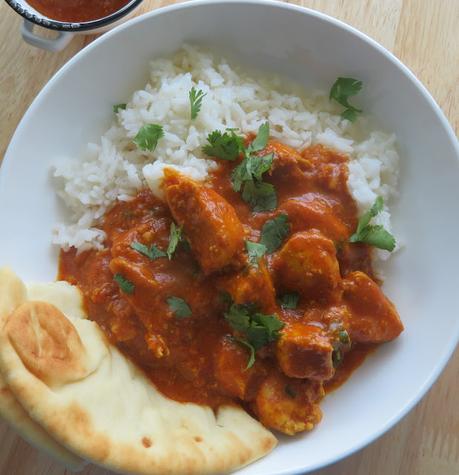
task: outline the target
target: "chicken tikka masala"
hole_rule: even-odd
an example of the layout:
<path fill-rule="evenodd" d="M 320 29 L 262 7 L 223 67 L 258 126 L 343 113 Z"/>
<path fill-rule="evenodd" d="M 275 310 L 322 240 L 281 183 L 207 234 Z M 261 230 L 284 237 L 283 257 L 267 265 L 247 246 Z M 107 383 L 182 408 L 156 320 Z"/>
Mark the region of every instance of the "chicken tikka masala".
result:
<path fill-rule="evenodd" d="M 317 144 L 300 152 L 276 141 L 249 136 L 233 150 L 234 141 L 220 142 L 220 148 L 208 146 L 205 153 L 221 160 L 206 182 L 196 182 L 172 168 L 165 168 L 162 186 L 164 199 L 157 198 L 149 189 L 141 190 L 134 199 L 117 203 L 104 217 L 102 227 L 106 234 L 105 249 L 78 253 L 73 249 L 61 253 L 59 277 L 77 285 L 84 294 L 88 315 L 100 325 L 112 343 L 142 368 L 159 390 L 172 399 L 209 405 L 215 408 L 223 404 L 240 404 L 266 426 L 289 435 L 310 430 L 320 422 L 322 415 L 319 404 L 325 393 L 342 383 L 376 345 L 395 339 L 404 328 L 395 307 L 384 295 L 372 268 L 372 246 L 355 238 L 359 223 L 356 206 L 347 188 L 347 157 Z M 219 136 L 235 137 L 234 130 Z"/>

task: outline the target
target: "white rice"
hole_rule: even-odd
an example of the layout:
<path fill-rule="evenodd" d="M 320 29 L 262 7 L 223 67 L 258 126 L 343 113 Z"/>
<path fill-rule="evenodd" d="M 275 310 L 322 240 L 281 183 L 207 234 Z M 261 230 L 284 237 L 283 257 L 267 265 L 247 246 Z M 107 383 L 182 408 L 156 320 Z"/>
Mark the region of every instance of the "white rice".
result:
<path fill-rule="evenodd" d="M 53 242 L 66 249 L 74 245 L 79 251 L 103 247 L 104 232 L 97 228 L 99 220 L 116 200 L 128 200 L 142 187 L 149 185 L 155 194 L 161 195 L 159 185 L 164 165 L 172 165 L 198 180 L 203 180 L 216 163 L 204 156 L 201 149 L 209 133 L 216 129 L 237 128 L 243 133 L 256 132 L 262 123 L 269 121 L 271 135 L 287 145 L 300 149 L 319 143 L 348 154 L 350 158 L 348 187 L 362 214 L 370 207 L 379 195 L 387 202 L 397 191 L 399 158 L 395 146 L 395 136 L 371 129 L 367 118 L 361 116 L 354 124 L 340 118 L 342 108 L 328 100 L 328 91 L 314 92 L 307 96 L 294 85 L 287 86 L 279 78 L 251 75 L 230 64 L 226 60 L 190 46 L 186 46 L 172 58 L 154 60 L 151 64 L 150 82 L 141 90 L 134 93 L 126 109 L 117 114 L 110 129 L 101 138 L 99 144 L 89 144 L 85 157 L 69 160 L 59 160 L 53 175 L 57 178 L 57 191 L 71 212 L 71 224 L 60 224 L 55 227 Z M 132 142 L 139 129 L 150 122 L 163 125 L 165 135 L 152 153 L 139 150 Z M 206 92 L 198 118 L 191 122 L 188 92 L 193 86 Z M 390 213 L 387 207 L 375 220 L 390 230 Z M 390 253 L 378 250 L 378 257 L 385 259 Z"/>

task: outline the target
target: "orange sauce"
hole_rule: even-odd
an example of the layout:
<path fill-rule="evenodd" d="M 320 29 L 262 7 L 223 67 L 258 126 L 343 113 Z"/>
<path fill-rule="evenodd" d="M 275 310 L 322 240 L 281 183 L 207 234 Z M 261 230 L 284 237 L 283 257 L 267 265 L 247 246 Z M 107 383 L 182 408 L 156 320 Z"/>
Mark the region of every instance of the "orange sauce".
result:
<path fill-rule="evenodd" d="M 218 286 L 219 272 L 207 276 L 200 269 L 189 246 L 179 245 L 172 261 L 166 258 L 149 260 L 131 248 L 132 241 L 153 242 L 160 250 L 166 250 L 169 240 L 169 230 L 173 219 L 167 204 L 154 197 L 149 190 L 142 190 L 132 201 L 118 203 L 105 215 L 102 227 L 107 234 L 106 249 L 102 251 L 91 250 L 77 255 L 76 251 L 61 252 L 59 278 L 79 286 L 83 293 L 89 317 L 99 324 L 113 344 L 140 366 L 162 392 L 173 399 L 206 404 L 215 407 L 228 402 L 250 403 L 251 397 L 239 399 L 228 393 L 215 376 L 216 355 L 232 331 L 224 317 L 225 307 Z M 311 147 L 300 154 L 272 141 L 268 147 L 275 152 L 279 162 L 266 179 L 275 186 L 278 199 L 277 211 L 254 213 L 237 192 L 232 189 L 231 174 L 235 164 L 222 162 L 210 177 L 208 185 L 232 206 L 244 228 L 246 239 L 258 241 L 264 223 L 278 214 L 279 210 L 290 214 L 291 234 L 308 228 L 308 224 L 289 207 L 292 200 L 320 199 L 329 209 L 324 215 L 322 232 L 337 243 L 340 271 L 343 276 L 355 270 L 361 270 L 372 276 L 371 261 L 371 249 L 365 245 L 341 246 L 340 242 L 347 240 L 356 227 L 357 215 L 355 204 L 347 189 L 347 158 L 319 146 Z M 323 386 L 329 392 L 344 382 L 374 347 L 357 345 L 345 353 L 343 364 L 338 368 L 334 377 Z M 122 292 L 113 278 L 113 264 L 118 258 L 134 269 L 139 281 L 132 296 Z M 285 324 L 301 321 L 315 302 L 301 302 L 296 309 L 286 310 L 276 305 L 275 311 Z M 261 349 L 256 363 L 261 366 L 263 375 L 280 371 L 275 352 L 275 345 Z M 193 310 L 193 318 L 173 319 L 166 299 L 172 295 L 182 297 Z M 256 299 L 262 290 L 254 288 L 252 293 Z M 267 257 L 266 267 L 270 273 L 271 256 Z M 245 365 L 246 358 L 245 349 L 239 348 Z M 227 367 L 229 381 L 234 368 Z M 299 381 L 292 378 L 290 383 L 294 385 Z M 166 348 L 165 341 L 170 351 L 165 357 Z"/>
<path fill-rule="evenodd" d="M 103 18 L 119 10 L 124 6 L 129 3 L 129 0 L 39 0 L 28 0 L 28 3 L 39 12 L 51 19 L 64 22 L 86 22 Z"/>
<path fill-rule="evenodd" d="M 377 349 L 378 345 L 365 344 L 356 344 L 349 353 L 346 354 L 341 365 L 337 367 L 336 372 L 332 379 L 328 380 L 324 384 L 325 393 L 329 393 L 335 390 L 345 383 L 352 374 L 364 361 L 368 355 Z"/>

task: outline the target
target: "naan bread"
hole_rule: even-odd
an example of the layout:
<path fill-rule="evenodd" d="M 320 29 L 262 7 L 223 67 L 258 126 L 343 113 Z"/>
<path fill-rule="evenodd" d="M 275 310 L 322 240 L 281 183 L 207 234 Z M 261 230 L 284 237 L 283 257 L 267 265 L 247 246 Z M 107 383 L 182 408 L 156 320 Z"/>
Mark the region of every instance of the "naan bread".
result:
<path fill-rule="evenodd" d="M 59 444 L 39 425 L 31 418 L 17 400 L 9 389 L 1 375 L 0 376 L 0 416 L 25 439 L 34 446 L 45 451 L 73 471 L 79 470 L 85 465 L 84 461 Z M 27 290 L 23 283 L 9 269 L 4 268 L 0 270 L 0 328 L 2 328 L 9 314 L 27 300 Z M 81 298 L 77 289 L 65 283 L 32 286 L 30 290 L 32 295 L 46 295 L 49 300 L 54 300 L 52 296 L 56 294 L 54 285 L 59 285 L 58 293 L 60 300 L 65 295 L 66 304 L 62 305 L 62 309 L 70 309 L 76 316 L 81 308 Z M 57 306 L 61 302 L 55 302 Z"/>
<path fill-rule="evenodd" d="M 96 323 L 63 313 L 50 303 L 30 301 L 19 306 L 10 315 L 0 335 L 0 370 L 14 394 L 32 418 L 57 440 L 82 457 L 113 470 L 138 474 L 158 474 L 165 475 L 222 473 L 232 471 L 265 455 L 275 446 L 276 440 L 271 433 L 238 406 L 220 407 L 216 413 L 209 407 L 176 402 L 163 396 L 137 368 L 109 343 Z"/>

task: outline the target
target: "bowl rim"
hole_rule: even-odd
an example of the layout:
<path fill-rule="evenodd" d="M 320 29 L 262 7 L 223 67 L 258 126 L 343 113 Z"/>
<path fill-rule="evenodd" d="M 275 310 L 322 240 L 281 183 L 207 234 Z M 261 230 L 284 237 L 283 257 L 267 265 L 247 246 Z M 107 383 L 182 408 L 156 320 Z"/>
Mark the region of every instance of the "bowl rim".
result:
<path fill-rule="evenodd" d="M 103 27 L 115 22 L 128 14 L 143 2 L 143 0 L 129 0 L 123 7 L 109 15 L 102 18 L 84 22 L 67 22 L 50 19 L 46 17 L 40 17 L 28 9 L 23 6 L 16 0 L 5 0 L 8 5 L 17 13 L 27 20 L 41 27 L 56 31 L 77 32 L 82 31 L 95 30 Z"/>
<path fill-rule="evenodd" d="M 101 36 L 82 49 L 65 63 L 48 81 L 35 98 L 23 116 L 16 129 L 6 150 L 3 161 L 0 167 L 0 189 L 6 174 L 5 167 L 12 160 L 10 151 L 14 148 L 21 134 L 20 129 L 39 106 L 53 86 L 65 72 L 91 50 L 120 32 L 150 18 L 166 13 L 209 5 L 217 6 L 230 5 L 250 5 L 258 7 L 268 6 L 277 8 L 290 10 L 314 17 L 319 21 L 333 25 L 353 35 L 373 48 L 386 57 L 413 85 L 421 94 L 443 128 L 459 161 L 459 142 L 451 125 L 440 107 L 427 89 L 409 68 L 405 65 L 392 53 L 369 36 L 342 21 L 316 10 L 276 0 L 194 0 L 158 8 L 134 18 L 120 25 Z M 333 464 L 355 453 L 373 442 L 389 430 L 413 409 L 416 404 L 421 400 L 432 386 L 444 369 L 456 348 L 459 341 L 459 326 L 457 333 L 453 335 L 448 345 L 444 347 L 443 353 L 428 376 L 411 399 L 382 426 L 372 431 L 351 447 L 332 457 L 324 463 L 320 462 L 305 468 L 299 467 L 287 468 L 277 472 L 277 475 L 299 475 L 323 468 Z"/>

